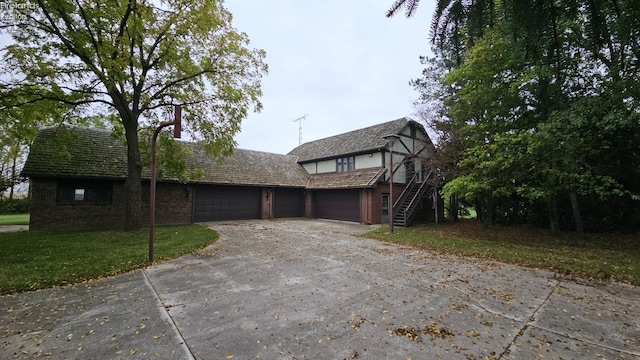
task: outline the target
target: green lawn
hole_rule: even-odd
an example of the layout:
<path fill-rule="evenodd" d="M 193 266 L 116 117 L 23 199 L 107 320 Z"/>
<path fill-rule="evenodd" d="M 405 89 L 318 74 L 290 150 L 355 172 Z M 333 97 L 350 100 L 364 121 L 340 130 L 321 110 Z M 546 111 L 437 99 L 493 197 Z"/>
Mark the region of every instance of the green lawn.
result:
<path fill-rule="evenodd" d="M 9 215 L 0 215 L 0 226 L 9 225 L 28 225 L 29 223 L 29 214 L 11 214 Z"/>
<path fill-rule="evenodd" d="M 497 260 L 502 262 L 521 265 L 529 267 L 547 269 L 561 274 L 591 279 L 618 281 L 640 286 L 640 237 L 631 235 L 591 234 L 582 235 L 565 233 L 557 237 L 551 236 L 547 230 L 534 228 L 497 226 L 484 228 L 475 220 L 462 220 L 456 223 L 417 225 L 407 228 L 395 226 L 395 234 L 391 235 L 388 227 L 383 227 L 363 235 L 367 237 L 414 246 L 430 251 Z"/>
<path fill-rule="evenodd" d="M 147 265 L 148 257 L 148 228 L 135 232 L 105 231 L 60 233 L 28 232 L 0 233 L 0 247 L 2 251 L 0 258 L 0 294 L 37 289 L 95 279 L 141 268 Z M 155 235 L 154 257 L 156 261 L 174 258 L 204 247 L 216 241 L 219 235 L 214 231 L 198 225 L 184 225 L 186 226 L 158 227 Z"/>

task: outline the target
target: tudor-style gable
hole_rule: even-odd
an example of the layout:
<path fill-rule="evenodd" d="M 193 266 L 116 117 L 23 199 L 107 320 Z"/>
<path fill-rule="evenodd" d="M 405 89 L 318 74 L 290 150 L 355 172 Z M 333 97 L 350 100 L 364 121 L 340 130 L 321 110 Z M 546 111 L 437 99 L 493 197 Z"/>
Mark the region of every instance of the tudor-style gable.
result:
<path fill-rule="evenodd" d="M 326 177 L 331 176 L 332 181 L 326 182 L 335 185 L 342 176 L 338 173 L 343 173 L 345 187 L 352 187 L 351 180 L 355 177 L 348 173 L 353 171 L 358 172 L 374 169 L 386 169 L 385 174 L 378 179 L 389 180 L 390 146 L 385 137 L 390 134 L 398 135 L 398 139 L 393 147 L 394 182 L 403 183 L 407 181 L 407 173 L 421 172 L 427 161 L 435 156 L 435 148 L 424 128 L 421 124 L 407 118 L 401 118 L 395 120 L 313 141 L 301 145 L 292 150 L 289 154 L 298 156 L 298 161 L 312 177 L 312 182 L 316 184 L 326 183 L 322 179 L 316 181 L 315 177 Z"/>

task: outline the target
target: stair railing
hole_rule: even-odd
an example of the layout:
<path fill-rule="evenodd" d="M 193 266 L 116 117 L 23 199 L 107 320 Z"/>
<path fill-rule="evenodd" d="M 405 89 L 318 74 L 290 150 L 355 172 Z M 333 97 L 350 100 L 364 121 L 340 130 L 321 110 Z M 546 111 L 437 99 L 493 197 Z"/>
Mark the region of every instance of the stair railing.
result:
<path fill-rule="evenodd" d="M 415 210 L 420 202 L 428 185 L 426 181 L 421 183 L 419 189 L 410 201 L 409 205 L 406 208 L 404 212 L 404 220 L 405 226 L 408 226 L 415 212 Z"/>
<path fill-rule="evenodd" d="M 413 188 L 416 184 L 417 178 L 417 174 L 414 174 L 414 175 L 406 185 L 404 189 L 398 198 L 392 205 L 392 210 L 390 216 L 391 221 L 393 221 L 393 219 L 397 214 L 399 210 L 399 205 L 404 203 L 404 202 Z"/>
<path fill-rule="evenodd" d="M 410 201 L 408 206 L 405 209 L 403 216 L 404 222 L 404 226 L 408 226 L 410 222 L 415 214 L 415 210 L 420 202 L 426 190 L 428 184 L 427 180 L 430 178 L 433 173 L 433 170 L 431 170 L 420 185 L 419 189 Z"/>

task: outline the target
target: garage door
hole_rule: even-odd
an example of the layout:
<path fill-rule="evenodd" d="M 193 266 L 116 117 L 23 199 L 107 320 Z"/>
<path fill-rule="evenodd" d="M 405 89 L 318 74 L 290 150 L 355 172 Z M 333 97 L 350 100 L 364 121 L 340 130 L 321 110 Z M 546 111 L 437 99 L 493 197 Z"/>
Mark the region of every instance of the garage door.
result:
<path fill-rule="evenodd" d="M 360 222 L 360 190 L 347 190 L 331 191 L 327 190 L 325 191 L 316 191 L 313 198 L 314 214 L 316 218 L 320 218 L 340 220 Z"/>
<path fill-rule="evenodd" d="M 274 195 L 273 199 L 274 203 L 274 218 L 293 217 L 304 217 L 304 193 L 302 189 L 294 189 L 276 188 L 273 193 Z"/>
<path fill-rule="evenodd" d="M 261 189 L 254 187 L 218 186 L 198 186 L 195 191 L 194 220 L 196 222 L 227 220 L 256 219 L 261 218 Z"/>

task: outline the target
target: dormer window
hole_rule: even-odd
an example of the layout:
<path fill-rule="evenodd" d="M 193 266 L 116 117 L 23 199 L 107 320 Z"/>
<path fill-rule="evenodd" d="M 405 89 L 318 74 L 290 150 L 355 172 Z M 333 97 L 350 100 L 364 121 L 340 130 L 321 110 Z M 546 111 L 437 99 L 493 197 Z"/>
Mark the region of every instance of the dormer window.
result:
<path fill-rule="evenodd" d="M 350 156 L 348 157 L 340 158 L 336 159 L 336 171 L 339 172 L 343 172 L 354 171 L 355 169 L 355 158 L 354 156 Z"/>

